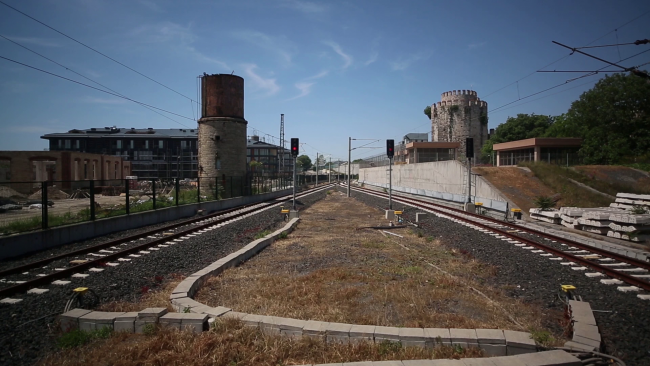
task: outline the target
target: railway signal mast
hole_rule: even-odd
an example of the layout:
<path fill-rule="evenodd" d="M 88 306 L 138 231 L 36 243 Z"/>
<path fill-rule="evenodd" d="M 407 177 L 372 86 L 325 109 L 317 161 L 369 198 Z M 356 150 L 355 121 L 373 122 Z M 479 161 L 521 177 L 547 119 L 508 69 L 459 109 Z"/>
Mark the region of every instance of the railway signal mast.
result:
<path fill-rule="evenodd" d="M 293 197 L 292 210 L 295 214 L 296 210 L 296 206 L 295 201 L 296 194 L 297 176 L 296 171 L 297 157 L 299 153 L 299 139 L 297 138 L 291 138 L 291 154 L 293 158 Z"/>

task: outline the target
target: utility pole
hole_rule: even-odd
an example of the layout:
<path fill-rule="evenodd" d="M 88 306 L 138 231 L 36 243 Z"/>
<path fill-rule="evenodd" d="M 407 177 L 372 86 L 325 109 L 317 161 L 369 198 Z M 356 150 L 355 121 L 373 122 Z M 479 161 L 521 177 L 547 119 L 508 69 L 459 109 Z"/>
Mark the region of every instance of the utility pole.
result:
<path fill-rule="evenodd" d="M 350 197 L 350 182 L 351 162 L 351 137 L 349 137 L 349 146 L 348 161 L 348 165 L 347 184 L 347 197 Z"/>
<path fill-rule="evenodd" d="M 278 150 L 280 151 L 279 158 L 279 164 L 278 168 L 279 172 L 277 173 L 281 174 L 284 170 L 284 165 L 285 167 L 284 160 L 285 145 L 284 142 L 284 114 L 281 114 L 280 138 L 280 147 L 282 147 Z"/>
<path fill-rule="evenodd" d="M 468 181 L 468 188 L 467 203 L 471 203 L 471 197 L 470 199 L 471 193 L 471 158 L 469 157 L 467 158 L 468 164 L 467 163 L 468 169 L 467 177 Z"/>
<path fill-rule="evenodd" d="M 330 157 L 328 173 L 328 183 L 331 183 L 331 168 L 332 170 L 331 155 Z"/>
<path fill-rule="evenodd" d="M 316 154 L 316 187 L 318 187 L 318 151 Z"/>

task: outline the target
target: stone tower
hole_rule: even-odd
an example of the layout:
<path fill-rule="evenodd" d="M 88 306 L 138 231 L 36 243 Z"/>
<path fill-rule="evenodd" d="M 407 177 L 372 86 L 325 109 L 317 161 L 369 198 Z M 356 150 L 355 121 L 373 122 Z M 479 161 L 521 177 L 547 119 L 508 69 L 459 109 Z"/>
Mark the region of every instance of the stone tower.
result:
<path fill-rule="evenodd" d="M 244 118 L 244 78 L 228 74 L 205 75 L 201 79 L 201 89 L 202 111 L 201 118 L 198 122 L 198 150 L 199 178 L 230 177 L 242 177 L 246 174 L 247 122 Z"/>
<path fill-rule="evenodd" d="M 472 137 L 474 145 L 474 162 L 480 157 L 481 148 L 488 138 L 487 117 L 488 109 L 487 102 L 481 101 L 478 97 L 476 92 L 471 90 L 454 90 L 442 94 L 440 102 L 434 103 L 431 107 L 432 140 L 436 142 L 460 142 L 458 157 L 464 160 L 466 148 L 465 145 L 467 137 Z"/>

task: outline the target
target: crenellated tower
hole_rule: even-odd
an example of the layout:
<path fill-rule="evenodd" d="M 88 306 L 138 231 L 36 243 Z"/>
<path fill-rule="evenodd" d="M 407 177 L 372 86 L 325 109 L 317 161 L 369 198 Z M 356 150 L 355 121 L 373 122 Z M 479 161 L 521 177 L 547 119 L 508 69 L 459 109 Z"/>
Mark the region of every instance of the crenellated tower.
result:
<path fill-rule="evenodd" d="M 432 140 L 436 142 L 459 142 L 460 146 L 458 156 L 464 158 L 466 149 L 465 144 L 467 137 L 472 137 L 474 144 L 474 161 L 480 156 L 481 148 L 488 138 L 488 128 L 487 117 L 488 109 L 487 102 L 481 101 L 476 92 L 471 90 L 454 90 L 448 92 L 442 93 L 440 102 L 434 103 L 431 107 Z"/>

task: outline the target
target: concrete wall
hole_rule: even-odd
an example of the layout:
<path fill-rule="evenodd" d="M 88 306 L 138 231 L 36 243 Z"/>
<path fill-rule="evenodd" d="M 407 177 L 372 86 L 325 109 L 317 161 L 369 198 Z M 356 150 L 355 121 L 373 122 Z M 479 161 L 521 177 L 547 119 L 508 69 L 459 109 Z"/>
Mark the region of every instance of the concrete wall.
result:
<path fill-rule="evenodd" d="M 0 260 L 19 256 L 56 247 L 74 242 L 107 235 L 112 233 L 194 216 L 199 208 L 209 212 L 228 209 L 238 206 L 255 203 L 280 197 L 292 193 L 291 188 L 285 190 L 252 196 L 239 197 L 230 199 L 178 206 L 133 214 L 126 216 L 121 216 L 54 228 L 43 231 L 14 235 L 0 238 Z"/>
<path fill-rule="evenodd" d="M 392 184 L 394 189 L 406 192 L 434 197 L 456 202 L 465 202 L 467 192 L 467 183 L 465 179 L 467 168 L 457 160 L 401 165 L 393 165 Z M 472 202 L 483 202 L 485 207 L 503 211 L 507 200 L 501 193 L 482 177 L 472 175 Z M 366 168 L 360 170 L 359 182 L 382 187 L 388 187 L 388 167 L 379 167 L 377 168 Z"/>

